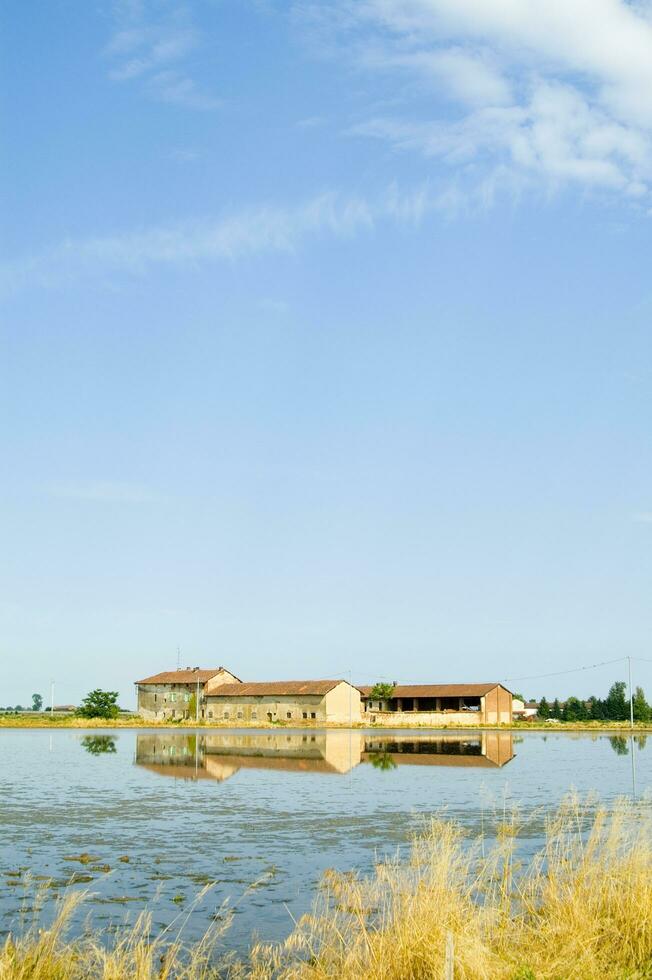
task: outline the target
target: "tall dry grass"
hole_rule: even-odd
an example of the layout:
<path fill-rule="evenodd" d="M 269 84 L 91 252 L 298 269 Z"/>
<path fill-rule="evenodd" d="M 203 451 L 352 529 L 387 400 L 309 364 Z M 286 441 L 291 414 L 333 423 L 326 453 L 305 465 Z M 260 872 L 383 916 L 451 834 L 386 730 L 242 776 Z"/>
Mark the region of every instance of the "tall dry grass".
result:
<path fill-rule="evenodd" d="M 147 915 L 107 953 L 99 935 L 66 942 L 66 926 L 78 897 L 63 906 L 54 928 L 6 942 L 0 953 L 0 980 L 52 980 L 97 978 L 119 980 L 205 980 L 219 976 L 239 980 L 321 980 L 327 978 L 386 980 L 563 980 L 652 979 L 652 814 L 650 805 L 621 803 L 608 812 L 571 798 L 547 822 L 545 844 L 535 857 L 522 865 L 518 856 L 518 818 L 504 822 L 497 842 L 488 849 L 468 840 L 459 826 L 449 821 L 433 821 L 414 842 L 409 856 L 381 862 L 371 877 L 333 873 L 326 876 L 315 910 L 301 920 L 284 944 L 255 946 L 245 960 L 216 962 L 214 933 L 188 950 L 177 940 L 151 939 Z"/>
<path fill-rule="evenodd" d="M 500 980 L 639 979 L 652 977 L 652 817 L 649 807 L 620 803 L 610 813 L 570 798 L 547 823 L 545 846 L 524 866 L 518 859 L 518 820 L 504 823 L 498 842 L 484 856 L 479 843 L 466 847 L 462 830 L 453 823 L 434 821 L 414 843 L 409 859 L 382 862 L 371 879 L 348 875 L 330 875 L 318 907 L 300 922 L 290 938 L 279 947 L 257 947 L 243 975 L 262 980 L 271 976 L 305 980 L 327 978 L 389 980 Z"/>

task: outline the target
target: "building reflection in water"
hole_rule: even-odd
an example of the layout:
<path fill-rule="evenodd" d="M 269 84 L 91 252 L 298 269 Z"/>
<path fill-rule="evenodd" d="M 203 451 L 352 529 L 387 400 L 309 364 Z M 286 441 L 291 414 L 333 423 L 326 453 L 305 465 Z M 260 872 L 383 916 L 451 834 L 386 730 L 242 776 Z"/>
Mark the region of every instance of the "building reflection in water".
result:
<path fill-rule="evenodd" d="M 315 733 L 293 732 L 242 732 L 191 735 L 171 733 L 139 734 L 136 740 L 136 764 L 160 775 L 184 779 L 226 780 L 242 769 L 262 769 L 304 773 L 342 774 L 365 762 L 379 769 L 393 769 L 401 765 L 501 768 L 514 757 L 512 733 L 508 732 L 490 732 L 428 735 L 413 733 L 386 735 L 330 730 Z"/>

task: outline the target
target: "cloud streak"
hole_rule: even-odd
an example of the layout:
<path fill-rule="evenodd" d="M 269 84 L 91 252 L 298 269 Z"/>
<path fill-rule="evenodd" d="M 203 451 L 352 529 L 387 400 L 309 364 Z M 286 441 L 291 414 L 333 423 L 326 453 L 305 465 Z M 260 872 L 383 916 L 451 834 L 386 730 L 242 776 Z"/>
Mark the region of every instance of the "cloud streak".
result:
<path fill-rule="evenodd" d="M 37 255 L 18 260 L 0 268 L 0 292 L 7 294 L 32 286 L 61 288 L 83 279 L 123 275 L 143 275 L 153 268 L 163 266 L 193 267 L 201 264 L 235 260 L 263 253 L 291 252 L 306 240 L 327 236 L 345 238 L 373 228 L 380 222 L 418 223 L 428 212 L 448 208 L 449 200 L 432 192 L 428 183 L 407 192 L 393 185 L 375 199 L 326 193 L 318 195 L 297 206 L 266 205 L 208 221 L 197 221 L 128 232 L 122 234 L 65 241 Z"/>

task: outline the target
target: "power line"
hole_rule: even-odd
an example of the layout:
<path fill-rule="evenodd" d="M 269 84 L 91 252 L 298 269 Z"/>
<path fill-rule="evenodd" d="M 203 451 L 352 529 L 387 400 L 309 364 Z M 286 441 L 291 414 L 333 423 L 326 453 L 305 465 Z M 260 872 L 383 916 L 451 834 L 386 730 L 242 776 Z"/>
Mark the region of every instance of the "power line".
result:
<path fill-rule="evenodd" d="M 612 664 L 624 662 L 629 658 L 622 657 L 613 660 L 605 661 L 560 671 L 545 673 L 537 675 L 532 675 L 516 677 L 502 678 L 506 682 L 510 682 L 543 678 L 585 671 Z"/>

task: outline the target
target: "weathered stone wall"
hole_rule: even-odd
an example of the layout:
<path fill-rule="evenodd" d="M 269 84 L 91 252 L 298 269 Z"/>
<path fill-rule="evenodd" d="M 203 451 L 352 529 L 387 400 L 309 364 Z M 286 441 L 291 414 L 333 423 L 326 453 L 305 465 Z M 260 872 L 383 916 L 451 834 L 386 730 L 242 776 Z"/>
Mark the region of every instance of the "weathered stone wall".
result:
<path fill-rule="evenodd" d="M 203 696 L 210 690 L 214 690 L 226 683 L 237 683 L 238 679 L 228 671 L 222 669 L 206 683 L 175 683 L 138 685 L 138 712 L 146 720 L 168 720 L 189 717 L 189 706 L 192 696 L 196 694 L 199 686 L 200 704 L 200 718 L 204 717 L 202 712 Z"/>
<path fill-rule="evenodd" d="M 452 712 L 423 712 L 419 711 L 393 712 L 381 712 L 371 711 L 364 714 L 363 720 L 373 724 L 380 724 L 390 727 L 407 725 L 411 726 L 446 727 L 451 725 L 473 727 L 483 723 L 483 717 L 481 711 Z"/>
<path fill-rule="evenodd" d="M 157 685 L 143 685 L 138 688 L 138 712 L 145 720 L 166 720 L 188 717 L 190 700 L 197 688 L 196 684 L 161 684 Z M 200 684 L 200 694 L 202 689 Z"/>
<path fill-rule="evenodd" d="M 204 719 L 210 723 L 211 720 L 220 721 L 251 723 L 281 721 L 286 722 L 306 721 L 323 722 L 327 721 L 325 698 L 317 695 L 285 696 L 264 696 L 254 695 L 234 697 L 225 697 L 206 695 L 204 709 Z"/>

